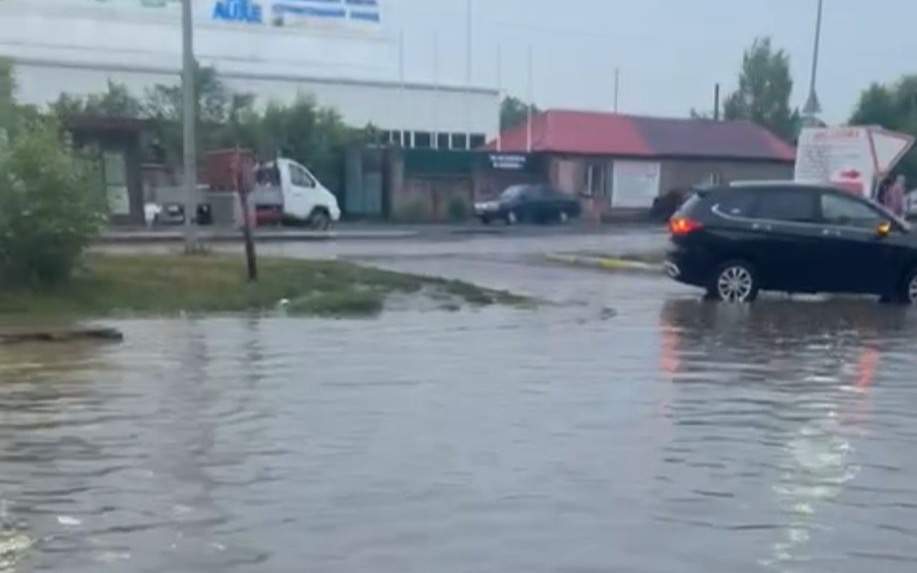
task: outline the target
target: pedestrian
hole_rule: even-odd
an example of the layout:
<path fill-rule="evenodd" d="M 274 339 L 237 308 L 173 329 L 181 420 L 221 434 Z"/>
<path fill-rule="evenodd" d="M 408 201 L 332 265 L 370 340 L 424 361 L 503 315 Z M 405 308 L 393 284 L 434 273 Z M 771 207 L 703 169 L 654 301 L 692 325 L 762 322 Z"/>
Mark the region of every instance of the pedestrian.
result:
<path fill-rule="evenodd" d="M 899 175 L 891 186 L 887 189 L 885 200 L 885 206 L 894 214 L 899 217 L 904 217 L 906 213 L 905 211 L 906 189 L 906 179 L 904 175 Z"/>
<path fill-rule="evenodd" d="M 889 179 L 883 177 L 880 182 L 877 189 L 875 197 L 875 201 L 879 204 L 885 206 L 886 204 L 888 188 L 889 188 L 891 183 Z"/>

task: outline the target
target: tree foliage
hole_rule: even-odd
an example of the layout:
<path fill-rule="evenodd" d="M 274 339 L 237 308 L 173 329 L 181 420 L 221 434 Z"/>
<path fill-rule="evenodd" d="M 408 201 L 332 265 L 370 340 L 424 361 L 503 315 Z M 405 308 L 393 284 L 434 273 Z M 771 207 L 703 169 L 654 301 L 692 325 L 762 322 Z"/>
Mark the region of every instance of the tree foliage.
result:
<path fill-rule="evenodd" d="M 336 111 L 319 106 L 312 97 L 301 96 L 289 105 L 270 103 L 262 110 L 257 109 L 254 95 L 234 92 L 225 85 L 213 67 L 197 67 L 195 71 L 195 86 L 197 98 L 197 132 L 199 149 L 206 150 L 239 146 L 256 150 L 263 159 L 283 155 L 309 166 L 321 180 L 335 188 L 342 179 L 345 149 L 348 145 L 370 141 L 372 128 L 354 129 L 345 125 Z M 162 151 L 162 160 L 174 164 L 180 164 L 183 146 L 182 122 L 183 110 L 183 92 L 179 85 L 157 85 L 146 91 L 142 99 L 137 99 L 123 85 L 110 82 L 106 93 L 82 98 L 63 95 L 53 107 L 58 115 L 65 118 L 80 115 L 138 118 L 150 120 L 158 148 Z"/>
<path fill-rule="evenodd" d="M 14 121 L 15 109 L 15 101 L 14 96 L 16 88 L 12 65 L 8 60 L 0 59 L 0 129 L 7 133 L 12 129 Z"/>
<path fill-rule="evenodd" d="M 501 103 L 500 118 L 500 128 L 502 132 L 513 128 L 526 122 L 528 115 L 528 104 L 517 98 L 508 95 Z M 532 105 L 532 113 L 536 114 L 541 112 L 536 105 Z"/>
<path fill-rule="evenodd" d="M 10 141 L 0 147 L 0 283 L 4 286 L 17 285 L 56 284 L 67 279 L 82 252 L 100 231 L 106 220 L 101 181 L 95 162 L 87 160 L 62 139 L 60 126 L 53 119 L 44 118 L 27 121 Z"/>
<path fill-rule="evenodd" d="M 874 83 L 861 93 L 859 100 L 850 119 L 851 125 L 876 125 L 892 130 L 906 133 L 917 136 L 917 75 L 908 75 L 891 84 L 886 85 Z M 898 170 L 907 176 L 910 181 L 917 181 L 917 152 L 911 151 L 902 162 Z"/>
<path fill-rule="evenodd" d="M 800 123 L 798 110 L 791 109 L 790 100 L 793 89 L 789 56 L 782 50 L 774 50 L 770 38 L 758 38 L 744 54 L 738 89 L 727 97 L 724 103 L 724 117 L 731 120 L 746 119 L 753 121 L 769 129 L 774 133 L 787 141 L 793 141 L 797 137 Z"/>

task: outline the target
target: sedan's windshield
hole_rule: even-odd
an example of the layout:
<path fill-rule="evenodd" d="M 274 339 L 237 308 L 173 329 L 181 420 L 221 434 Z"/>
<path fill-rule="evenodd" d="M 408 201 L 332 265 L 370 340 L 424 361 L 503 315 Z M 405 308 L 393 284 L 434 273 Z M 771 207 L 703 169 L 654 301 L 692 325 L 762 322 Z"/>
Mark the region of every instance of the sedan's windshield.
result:
<path fill-rule="evenodd" d="M 527 187 L 519 185 L 510 187 L 503 192 L 500 196 L 500 200 L 504 201 L 508 201 L 520 199 L 523 195 Z"/>

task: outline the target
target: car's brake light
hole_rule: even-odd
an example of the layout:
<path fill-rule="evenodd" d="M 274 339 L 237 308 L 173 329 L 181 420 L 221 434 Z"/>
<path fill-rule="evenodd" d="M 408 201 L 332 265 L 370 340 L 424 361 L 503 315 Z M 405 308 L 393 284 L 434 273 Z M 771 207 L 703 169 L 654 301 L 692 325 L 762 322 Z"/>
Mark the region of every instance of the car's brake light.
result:
<path fill-rule="evenodd" d="M 670 231 L 673 236 L 684 236 L 700 230 L 703 228 L 703 224 L 690 218 L 684 217 L 673 217 L 669 223 L 669 227 Z"/>

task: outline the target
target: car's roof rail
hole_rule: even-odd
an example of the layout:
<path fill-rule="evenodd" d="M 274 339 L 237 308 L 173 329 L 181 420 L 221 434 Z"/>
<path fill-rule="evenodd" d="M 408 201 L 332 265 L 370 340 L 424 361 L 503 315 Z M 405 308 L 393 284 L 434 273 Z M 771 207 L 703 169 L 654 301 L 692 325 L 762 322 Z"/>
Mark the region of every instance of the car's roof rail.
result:
<path fill-rule="evenodd" d="M 748 180 L 746 181 L 734 181 L 729 183 L 729 187 L 738 188 L 779 186 L 784 188 L 789 187 L 801 189 L 822 189 L 832 186 L 828 183 L 808 182 L 804 182 L 788 180 Z"/>

